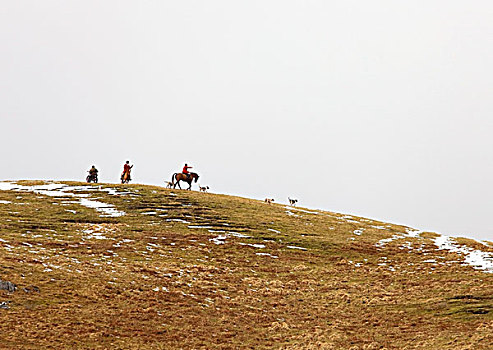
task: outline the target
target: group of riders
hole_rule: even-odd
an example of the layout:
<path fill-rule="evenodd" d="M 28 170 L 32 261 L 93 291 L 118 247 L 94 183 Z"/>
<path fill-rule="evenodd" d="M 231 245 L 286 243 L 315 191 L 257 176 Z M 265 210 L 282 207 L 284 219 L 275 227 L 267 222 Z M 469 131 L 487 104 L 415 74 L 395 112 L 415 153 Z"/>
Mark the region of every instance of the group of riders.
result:
<path fill-rule="evenodd" d="M 191 188 L 191 182 L 193 179 L 197 182 L 198 175 L 194 173 L 188 172 L 192 167 L 185 164 L 182 170 L 181 174 L 177 173 L 173 174 L 171 183 L 175 186 L 177 185 L 181 188 L 179 185 L 179 181 L 184 181 L 188 182 Z M 120 179 L 122 184 L 131 182 L 131 176 L 130 176 L 133 165 L 130 165 L 129 161 L 126 161 L 123 167 L 123 171 Z M 98 183 L 98 171 L 94 165 L 88 171 L 89 174 L 86 178 L 86 180 L 89 184 L 91 182 Z"/>

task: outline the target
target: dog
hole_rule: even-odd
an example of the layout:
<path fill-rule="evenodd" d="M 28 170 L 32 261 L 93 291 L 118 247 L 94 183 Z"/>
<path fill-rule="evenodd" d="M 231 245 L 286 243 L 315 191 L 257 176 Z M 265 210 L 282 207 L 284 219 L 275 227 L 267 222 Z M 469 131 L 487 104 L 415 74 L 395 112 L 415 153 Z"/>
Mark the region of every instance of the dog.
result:
<path fill-rule="evenodd" d="M 172 182 L 166 181 L 165 180 L 166 186 L 166 188 L 170 188 L 168 189 L 172 188 L 173 184 Z"/>
<path fill-rule="evenodd" d="M 206 191 L 210 188 L 207 186 L 200 186 L 199 184 L 199 188 L 200 192 L 208 192 Z"/>
<path fill-rule="evenodd" d="M 289 203 L 291 206 L 295 206 L 298 201 L 297 199 L 292 199 L 288 197 Z"/>
<path fill-rule="evenodd" d="M 269 204 L 272 204 L 274 201 L 274 199 L 269 198 L 265 198 L 265 200 L 264 201 Z"/>

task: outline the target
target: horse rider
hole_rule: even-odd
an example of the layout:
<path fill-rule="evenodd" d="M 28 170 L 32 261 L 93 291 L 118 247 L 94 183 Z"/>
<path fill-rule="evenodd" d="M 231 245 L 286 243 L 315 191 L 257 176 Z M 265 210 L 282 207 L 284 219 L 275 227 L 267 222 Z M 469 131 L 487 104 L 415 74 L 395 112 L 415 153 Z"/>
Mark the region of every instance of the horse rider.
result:
<path fill-rule="evenodd" d="M 96 183 L 98 180 L 98 171 L 94 165 L 92 165 L 92 166 L 88 172 L 89 174 L 87 178 L 86 179 L 87 182 L 91 182 L 92 181 Z"/>
<path fill-rule="evenodd" d="M 130 175 L 131 170 L 133 167 L 133 165 L 130 166 L 128 159 L 124 165 L 124 169 L 121 177 L 122 177 L 123 180 L 125 174 L 128 173 L 128 178 L 129 182 L 131 180 Z"/>
<path fill-rule="evenodd" d="M 89 171 L 88 170 L 90 176 L 93 177 L 93 176 L 97 176 L 98 172 L 98 171 L 94 165 L 92 165 L 92 166 Z"/>
<path fill-rule="evenodd" d="M 190 177 L 190 174 L 188 170 L 189 169 L 193 167 L 189 166 L 185 163 L 184 167 L 183 168 L 182 173 L 186 175 L 187 177 L 187 181 Z"/>

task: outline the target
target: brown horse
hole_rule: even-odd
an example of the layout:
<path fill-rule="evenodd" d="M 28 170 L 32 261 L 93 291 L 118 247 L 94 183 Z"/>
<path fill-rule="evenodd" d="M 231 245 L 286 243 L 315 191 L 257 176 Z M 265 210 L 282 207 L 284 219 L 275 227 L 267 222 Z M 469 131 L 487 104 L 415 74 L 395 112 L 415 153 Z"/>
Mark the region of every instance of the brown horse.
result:
<path fill-rule="evenodd" d="M 129 183 L 129 181 L 131 181 L 130 173 L 128 170 L 127 172 L 123 172 L 121 176 L 121 182 L 122 184 Z"/>
<path fill-rule="evenodd" d="M 180 183 L 178 182 L 183 181 L 189 184 L 189 186 L 187 190 L 191 190 L 192 183 L 193 179 L 196 183 L 198 181 L 199 175 L 195 173 L 191 172 L 187 178 L 187 174 L 179 173 L 175 173 L 172 175 L 172 179 L 171 183 L 173 184 L 173 188 L 176 188 L 177 184 L 180 189 L 181 189 Z"/>

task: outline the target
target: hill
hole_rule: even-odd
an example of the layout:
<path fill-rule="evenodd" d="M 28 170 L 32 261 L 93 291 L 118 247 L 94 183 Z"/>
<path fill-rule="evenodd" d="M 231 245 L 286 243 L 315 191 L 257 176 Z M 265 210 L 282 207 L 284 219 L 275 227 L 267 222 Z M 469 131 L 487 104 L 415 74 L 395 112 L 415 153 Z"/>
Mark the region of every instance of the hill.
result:
<path fill-rule="evenodd" d="M 0 342 L 5 349 L 67 348 L 92 349 L 248 348 L 323 349 L 489 349 L 493 341 L 493 244 L 464 239 L 453 239 L 407 227 L 337 213 L 297 208 L 224 195 L 165 189 L 157 186 L 35 182 L 20 181 L 16 183 L 0 183 Z"/>

